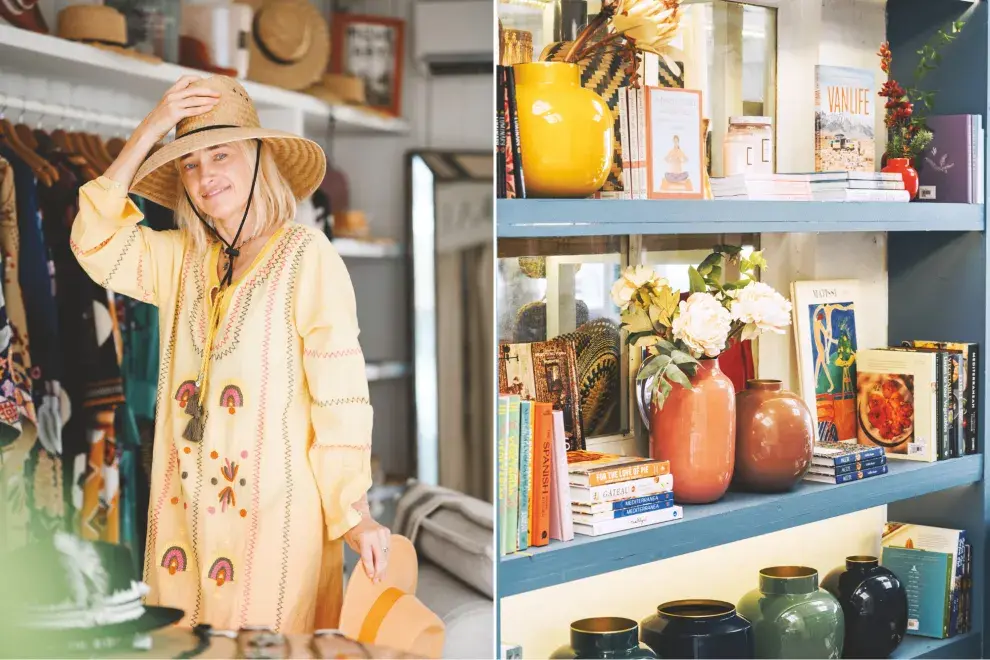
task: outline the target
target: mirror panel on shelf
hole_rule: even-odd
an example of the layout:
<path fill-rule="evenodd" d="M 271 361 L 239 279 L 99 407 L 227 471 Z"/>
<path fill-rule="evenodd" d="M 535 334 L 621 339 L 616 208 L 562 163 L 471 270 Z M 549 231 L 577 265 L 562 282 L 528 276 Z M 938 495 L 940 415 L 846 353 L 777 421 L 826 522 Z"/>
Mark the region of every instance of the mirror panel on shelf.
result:
<path fill-rule="evenodd" d="M 493 424 L 490 402 L 492 397 L 490 356 L 493 350 L 491 313 L 493 254 L 493 160 L 490 153 L 470 151 L 445 151 L 421 150 L 408 153 L 407 167 L 412 258 L 413 317 L 412 350 L 414 365 L 417 479 L 422 482 L 441 485 L 491 502 L 492 443 L 490 430 Z"/>

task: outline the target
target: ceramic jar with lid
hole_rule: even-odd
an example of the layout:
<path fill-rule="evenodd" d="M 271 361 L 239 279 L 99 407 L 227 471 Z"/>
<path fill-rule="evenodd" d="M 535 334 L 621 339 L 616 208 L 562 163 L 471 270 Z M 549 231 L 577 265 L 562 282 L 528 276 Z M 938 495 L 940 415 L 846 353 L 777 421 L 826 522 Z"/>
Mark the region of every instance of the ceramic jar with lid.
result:
<path fill-rule="evenodd" d="M 817 569 L 803 566 L 777 566 L 761 569 L 759 576 L 759 586 L 744 596 L 737 605 L 738 613 L 751 622 L 755 636 L 757 658 L 841 658 L 844 641 L 844 615 L 841 605 L 833 595 L 819 587 Z"/>
<path fill-rule="evenodd" d="M 570 637 L 570 644 L 560 647 L 551 655 L 551 659 L 627 659 L 632 660 L 657 658 L 656 654 L 645 645 L 639 643 L 639 624 L 634 620 L 618 617 L 594 617 L 576 621 L 571 624 Z"/>
<path fill-rule="evenodd" d="M 656 613 L 642 621 L 640 639 L 662 658 L 681 658 L 704 659 L 729 658 L 742 659 L 755 657 L 754 635 L 751 624 L 737 613 L 734 604 L 715 600 L 692 599 L 668 602 L 658 606 Z"/>
<path fill-rule="evenodd" d="M 822 582 L 822 587 L 838 599 L 843 609 L 845 626 L 845 636 L 843 658 L 886 658 L 900 645 L 906 632 L 908 615 L 908 598 L 904 584 L 892 571 L 879 565 L 878 558 L 871 556 L 849 556 L 844 567 L 838 567 L 829 573 Z"/>
<path fill-rule="evenodd" d="M 774 160 L 772 119 L 768 117 L 749 116 L 729 117 L 729 125 L 723 142 L 723 176 L 727 177 L 740 174 L 772 174 Z"/>

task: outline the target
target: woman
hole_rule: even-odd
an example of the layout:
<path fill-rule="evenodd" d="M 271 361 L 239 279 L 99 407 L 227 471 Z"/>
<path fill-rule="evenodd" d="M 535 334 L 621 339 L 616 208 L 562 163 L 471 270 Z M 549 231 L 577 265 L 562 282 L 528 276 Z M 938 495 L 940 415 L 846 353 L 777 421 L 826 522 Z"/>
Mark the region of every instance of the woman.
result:
<path fill-rule="evenodd" d="M 386 571 L 389 532 L 370 517 L 366 495 L 369 485 L 372 417 L 351 283 L 342 260 L 324 235 L 294 222 L 297 201 L 311 194 L 325 175 L 325 157 L 319 146 L 292 134 L 261 128 L 253 104 L 237 81 L 219 76 L 203 79 L 181 77 L 134 132 L 105 175 L 80 188 L 80 210 L 72 228 L 72 250 L 86 272 L 100 285 L 159 307 L 161 355 L 144 579 L 150 587 L 148 603 L 184 609 L 186 626 L 207 623 L 222 629 L 264 625 L 286 634 L 336 626 L 342 595 L 342 538 L 358 553 L 369 576 L 379 581 Z M 137 225 L 143 217 L 127 196 L 128 190 L 175 210 L 179 230 L 159 232 Z M 174 126 L 177 139 L 147 155 Z"/>

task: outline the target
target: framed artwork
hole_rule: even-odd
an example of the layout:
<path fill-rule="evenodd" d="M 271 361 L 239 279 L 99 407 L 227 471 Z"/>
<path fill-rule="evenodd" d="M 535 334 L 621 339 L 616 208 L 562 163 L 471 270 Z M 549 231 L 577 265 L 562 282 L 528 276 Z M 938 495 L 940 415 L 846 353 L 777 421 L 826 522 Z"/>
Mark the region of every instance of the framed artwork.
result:
<path fill-rule="evenodd" d="M 332 20 L 332 52 L 330 66 L 330 72 L 352 75 L 362 79 L 365 87 L 366 101 L 368 106 L 397 117 L 402 114 L 401 97 L 404 54 L 404 40 L 405 22 L 400 19 L 380 16 L 334 13 Z"/>

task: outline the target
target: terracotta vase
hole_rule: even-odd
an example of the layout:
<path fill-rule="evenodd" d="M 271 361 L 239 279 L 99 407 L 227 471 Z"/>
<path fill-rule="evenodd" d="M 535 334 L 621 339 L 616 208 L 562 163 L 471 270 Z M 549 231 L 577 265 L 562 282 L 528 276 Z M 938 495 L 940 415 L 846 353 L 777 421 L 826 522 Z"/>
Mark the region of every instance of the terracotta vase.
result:
<path fill-rule="evenodd" d="M 912 165 L 911 159 L 907 158 L 889 158 L 886 165 L 882 167 L 881 172 L 896 172 L 901 174 L 905 188 L 909 193 L 912 201 L 916 198 L 919 188 L 919 179 L 917 171 Z"/>
<path fill-rule="evenodd" d="M 736 396 L 736 453 L 733 486 L 741 489 L 762 492 L 782 492 L 790 490 L 806 473 L 812 461 L 815 425 L 810 409 L 799 396 L 783 389 L 780 380 L 751 379 L 747 381 L 746 389 Z"/>
<path fill-rule="evenodd" d="M 554 62 L 532 62 L 514 65 L 519 130 L 523 165 L 528 197 L 586 197 L 598 191 L 605 182 L 611 169 L 614 123 L 612 115 L 604 98 L 580 85 L 580 71 L 577 64 Z"/>
<path fill-rule="evenodd" d="M 722 498 L 729 486 L 732 478 L 735 460 L 736 399 L 732 381 L 720 370 L 717 359 L 702 359 L 689 389 L 675 384 L 661 409 L 650 405 L 650 427 L 651 457 L 669 461 L 671 472 L 674 476 L 674 498 L 676 502 L 690 504 L 710 503 Z"/>

